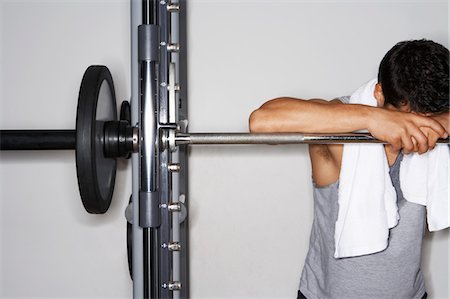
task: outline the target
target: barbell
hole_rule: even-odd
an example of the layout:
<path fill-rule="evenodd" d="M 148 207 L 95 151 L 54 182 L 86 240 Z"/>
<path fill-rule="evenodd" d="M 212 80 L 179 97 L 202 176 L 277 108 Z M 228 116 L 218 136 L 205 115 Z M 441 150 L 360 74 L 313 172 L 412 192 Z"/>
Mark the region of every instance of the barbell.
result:
<path fill-rule="evenodd" d="M 0 130 L 0 150 L 75 150 L 77 175 L 79 190 L 83 205 L 87 212 L 97 214 L 105 213 L 109 208 L 112 198 L 114 188 L 117 164 L 116 158 L 129 158 L 131 154 L 139 151 L 139 128 L 131 124 L 130 102 L 122 101 L 119 120 L 118 120 L 114 86 L 111 74 L 106 66 L 95 65 L 87 68 L 84 74 L 80 87 L 76 117 L 76 130 Z M 157 124 L 157 136 L 155 142 L 157 150 L 176 150 L 177 146 L 188 145 L 225 145 L 248 144 L 304 144 L 385 143 L 366 133 L 336 134 L 262 133 L 255 134 L 245 133 L 187 133 L 186 125 L 182 126 L 175 124 Z M 439 139 L 437 143 L 448 143 L 449 139 Z"/>

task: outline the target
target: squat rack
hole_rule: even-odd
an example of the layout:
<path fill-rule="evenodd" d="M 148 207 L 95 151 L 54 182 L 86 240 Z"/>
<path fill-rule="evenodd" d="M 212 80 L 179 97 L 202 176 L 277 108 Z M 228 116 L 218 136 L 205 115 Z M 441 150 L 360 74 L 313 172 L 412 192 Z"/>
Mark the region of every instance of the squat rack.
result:
<path fill-rule="evenodd" d="M 189 251 L 187 170 L 188 166 L 187 145 L 251 144 L 368 143 L 383 143 L 368 134 L 302 134 L 296 133 L 274 134 L 224 133 L 188 133 L 187 96 L 187 71 L 186 0 L 131 0 L 131 106 L 126 102 L 122 103 L 119 121 L 117 115 L 113 83 L 107 67 L 91 66 L 86 72 L 81 85 L 78 105 L 76 130 L 0 130 L 0 150 L 39 150 L 76 149 L 78 177 L 81 197 L 86 210 L 91 213 L 106 213 L 111 200 L 115 176 L 115 158 L 132 158 L 132 190 L 131 203 L 126 213 L 129 224 L 128 239 L 130 272 L 133 280 L 133 298 L 189 298 Z M 108 115 L 106 119 L 98 117 L 99 110 Z M 103 102 L 104 111 L 97 107 L 97 102 Z M 99 178 L 98 172 L 105 175 L 106 179 Z M 437 142 L 449 143 L 448 139 Z M 92 179 L 86 180 L 85 175 Z"/>

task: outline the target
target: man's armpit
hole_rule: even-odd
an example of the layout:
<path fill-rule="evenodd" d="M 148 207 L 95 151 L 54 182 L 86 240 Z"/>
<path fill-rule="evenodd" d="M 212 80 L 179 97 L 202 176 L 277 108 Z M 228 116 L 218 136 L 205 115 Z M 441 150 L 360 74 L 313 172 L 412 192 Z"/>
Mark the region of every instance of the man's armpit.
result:
<path fill-rule="evenodd" d="M 311 157 L 312 158 L 316 158 L 323 159 L 327 162 L 332 162 L 333 158 L 327 144 L 312 144 L 309 146 L 309 150 Z"/>
<path fill-rule="evenodd" d="M 324 186 L 328 185 L 337 181 L 339 176 L 340 170 L 340 161 L 337 161 L 335 152 L 340 150 L 334 146 L 330 151 L 330 145 L 323 145 L 313 144 L 309 146 L 309 150 L 312 168 L 312 175 L 313 179 L 317 186 Z"/>

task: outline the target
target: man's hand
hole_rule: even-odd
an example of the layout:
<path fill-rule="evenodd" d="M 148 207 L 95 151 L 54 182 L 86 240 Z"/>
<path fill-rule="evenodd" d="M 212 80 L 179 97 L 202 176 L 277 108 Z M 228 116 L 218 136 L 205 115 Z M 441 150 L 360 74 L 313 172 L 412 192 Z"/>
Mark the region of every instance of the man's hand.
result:
<path fill-rule="evenodd" d="M 433 130 L 428 127 L 420 127 L 421 130 L 424 134 L 427 137 L 430 150 L 434 149 L 435 146 L 438 140 L 441 136 Z M 431 119 L 435 120 L 441 124 L 445 129 L 447 133 L 447 135 L 450 134 L 450 116 L 449 111 L 445 113 L 437 114 L 429 116 Z"/>
<path fill-rule="evenodd" d="M 429 117 L 440 123 L 445 129 L 448 135 L 449 133 L 450 135 L 450 114 L 449 112 L 445 112 L 445 113 L 436 114 Z"/>
<path fill-rule="evenodd" d="M 397 151 L 402 149 L 405 154 L 413 152 L 417 152 L 421 154 L 427 152 L 430 148 L 434 148 L 437 139 L 442 138 L 447 138 L 448 134 L 444 127 L 436 120 L 432 118 L 412 113 L 395 111 L 378 108 L 374 108 L 372 114 L 369 118 L 368 129 L 371 134 L 376 138 L 380 140 L 385 141 L 391 145 L 393 149 Z"/>
<path fill-rule="evenodd" d="M 438 140 L 439 139 L 441 138 L 438 133 L 428 127 L 420 127 L 420 129 L 427 138 L 428 140 L 429 151 L 430 150 L 434 149 L 435 146 Z M 415 145 L 416 147 L 416 144 Z"/>

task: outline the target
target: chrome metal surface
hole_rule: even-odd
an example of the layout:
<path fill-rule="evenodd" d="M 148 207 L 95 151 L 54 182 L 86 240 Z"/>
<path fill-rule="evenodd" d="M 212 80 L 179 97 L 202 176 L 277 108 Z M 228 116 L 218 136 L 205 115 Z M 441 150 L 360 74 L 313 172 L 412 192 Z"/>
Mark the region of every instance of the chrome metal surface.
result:
<path fill-rule="evenodd" d="M 167 51 L 172 52 L 179 52 L 180 47 L 178 43 L 170 43 L 165 47 L 167 47 Z"/>
<path fill-rule="evenodd" d="M 168 285 L 168 289 L 172 291 L 175 290 L 181 290 L 182 287 L 181 282 L 170 282 Z"/>
<path fill-rule="evenodd" d="M 178 3 L 169 3 L 171 4 L 167 4 L 167 11 L 170 12 L 176 12 L 180 11 L 180 4 Z"/>
<path fill-rule="evenodd" d="M 133 130 L 133 138 L 132 136 L 133 144 L 133 152 L 135 153 L 139 152 L 139 127 L 134 127 Z"/>
<path fill-rule="evenodd" d="M 176 64 L 174 63 L 170 63 L 169 66 L 169 82 L 168 89 L 169 93 L 168 112 L 169 123 L 175 123 L 177 114 L 176 112 L 177 108 L 176 101 L 176 70 Z"/>
<path fill-rule="evenodd" d="M 168 245 L 168 250 L 173 251 L 180 251 L 181 249 L 181 245 L 177 242 L 173 242 Z"/>
<path fill-rule="evenodd" d="M 179 163 L 173 163 L 168 165 L 168 170 L 171 172 L 179 172 L 181 169 L 181 167 Z"/>
<path fill-rule="evenodd" d="M 181 210 L 181 204 L 178 202 L 174 202 L 176 203 L 172 203 L 167 206 L 167 209 L 172 212 L 180 212 Z"/>
<path fill-rule="evenodd" d="M 157 168 L 157 160 L 155 155 L 156 151 L 156 122 L 155 117 L 156 104 L 155 100 L 156 94 L 156 89 L 154 77 L 155 71 L 155 63 L 150 61 L 144 61 L 142 64 L 142 92 L 143 90 L 142 98 L 142 102 L 141 130 L 140 134 L 141 150 L 141 191 L 147 191 L 151 192 L 156 190 L 156 177 L 155 172 Z"/>
<path fill-rule="evenodd" d="M 172 212 L 180 212 L 181 210 L 181 205 L 178 201 L 177 203 L 172 203 L 167 206 L 167 209 Z"/>
<path fill-rule="evenodd" d="M 168 12 L 167 7 L 168 1 L 159 1 L 158 15 L 159 37 L 159 50 L 158 77 L 157 114 L 158 124 L 165 126 L 170 125 L 169 114 L 169 90 L 168 92 L 169 67 L 171 55 L 164 47 L 170 43 L 170 17 L 178 14 L 172 14 Z M 158 144 L 158 155 L 159 167 L 157 175 L 158 179 L 158 188 L 160 205 L 169 205 L 171 201 L 172 178 L 167 166 L 173 163 L 170 151 L 163 149 Z M 173 265 L 172 258 L 172 253 L 167 250 L 161 250 L 159 244 L 158 257 L 159 279 L 161 287 L 161 282 L 178 281 L 172 278 Z M 161 217 L 161 224 L 158 230 L 159 240 L 160 244 L 169 244 L 172 240 L 171 234 L 172 230 L 172 213 L 166 209 L 161 209 L 160 213 Z M 169 289 L 160 288 L 159 293 L 160 299 L 167 299 L 172 298 L 172 294 Z M 159 132 L 164 131 L 160 128 Z"/>
<path fill-rule="evenodd" d="M 180 7 L 179 3 L 169 3 L 171 4 L 167 4 L 167 10 L 170 12 L 178 12 L 180 8 Z"/>
<path fill-rule="evenodd" d="M 168 147 L 171 152 L 175 152 L 176 150 L 176 145 L 175 138 L 176 134 L 175 130 L 171 130 L 168 135 L 167 137 L 168 143 Z"/>

